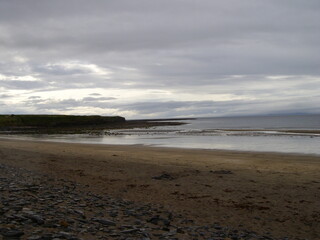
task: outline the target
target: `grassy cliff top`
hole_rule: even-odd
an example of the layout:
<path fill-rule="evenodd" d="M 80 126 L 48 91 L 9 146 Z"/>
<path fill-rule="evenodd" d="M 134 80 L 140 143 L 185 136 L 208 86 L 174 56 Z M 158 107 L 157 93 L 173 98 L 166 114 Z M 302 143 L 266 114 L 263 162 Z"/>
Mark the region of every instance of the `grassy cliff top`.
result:
<path fill-rule="evenodd" d="M 71 127 L 78 126 L 99 125 L 119 123 L 122 123 L 126 121 L 125 118 L 118 116 L 100 116 L 96 115 L 92 116 L 63 115 L 0 115 L 0 127 Z"/>

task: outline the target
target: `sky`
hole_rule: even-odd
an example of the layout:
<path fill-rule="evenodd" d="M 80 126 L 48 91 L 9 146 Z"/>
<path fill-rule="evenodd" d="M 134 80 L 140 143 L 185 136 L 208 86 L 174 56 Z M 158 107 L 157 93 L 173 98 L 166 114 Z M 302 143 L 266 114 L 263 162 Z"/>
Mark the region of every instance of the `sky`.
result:
<path fill-rule="evenodd" d="M 163 0 L 159 1 L 141 0 L 54 0 L 0 0 L 0 114 L 64 114 L 87 115 L 120 115 L 129 119 L 259 115 L 272 114 L 320 114 L 320 0 L 270 0 L 266 1 L 250 0 Z"/>

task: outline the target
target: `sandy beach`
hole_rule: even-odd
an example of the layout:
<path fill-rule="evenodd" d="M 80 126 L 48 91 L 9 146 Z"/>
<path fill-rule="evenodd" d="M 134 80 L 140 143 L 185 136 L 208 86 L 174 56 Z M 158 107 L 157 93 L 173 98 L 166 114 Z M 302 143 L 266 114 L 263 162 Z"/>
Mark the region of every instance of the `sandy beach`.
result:
<path fill-rule="evenodd" d="M 298 238 L 305 239 L 320 239 L 320 156 L 310 155 L 204 150 L 197 150 L 147 147 L 138 145 L 134 146 L 99 145 L 44 142 L 0 139 L 0 163 L 33 171 L 57 178 L 69 180 L 87 186 L 90 191 L 140 203 L 149 203 L 181 214 L 196 220 L 196 224 L 216 223 L 238 229 L 244 228 L 252 230 L 260 234 L 269 233 L 276 237 L 286 236 L 290 239 Z"/>

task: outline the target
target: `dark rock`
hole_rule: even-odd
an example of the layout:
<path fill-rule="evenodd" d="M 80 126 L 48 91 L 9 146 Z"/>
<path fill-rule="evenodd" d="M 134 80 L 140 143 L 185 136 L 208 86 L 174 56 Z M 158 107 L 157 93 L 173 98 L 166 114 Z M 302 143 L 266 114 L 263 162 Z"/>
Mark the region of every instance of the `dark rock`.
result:
<path fill-rule="evenodd" d="M 131 229 L 122 231 L 120 232 L 124 234 L 129 234 L 138 232 L 141 230 L 139 229 Z"/>
<path fill-rule="evenodd" d="M 24 217 L 26 217 L 30 219 L 34 222 L 40 225 L 45 223 L 44 222 L 44 221 L 42 217 L 38 215 L 34 214 L 28 214 Z"/>
<path fill-rule="evenodd" d="M 17 239 L 21 237 L 23 234 L 24 236 L 24 232 L 23 232 L 19 230 L 15 230 L 1 229 L 0 232 L 1 235 L 7 238 Z"/>
<path fill-rule="evenodd" d="M 152 179 L 159 180 L 174 180 L 174 176 L 173 178 L 170 174 L 166 173 L 165 173 L 161 174 L 162 175 L 152 177 Z"/>
<path fill-rule="evenodd" d="M 217 174 L 233 174 L 233 172 L 229 170 L 222 170 L 212 171 L 211 169 L 210 173 Z"/>
<path fill-rule="evenodd" d="M 155 216 L 151 218 L 147 221 L 153 224 L 157 225 L 161 219 L 160 220 L 159 216 Z"/>

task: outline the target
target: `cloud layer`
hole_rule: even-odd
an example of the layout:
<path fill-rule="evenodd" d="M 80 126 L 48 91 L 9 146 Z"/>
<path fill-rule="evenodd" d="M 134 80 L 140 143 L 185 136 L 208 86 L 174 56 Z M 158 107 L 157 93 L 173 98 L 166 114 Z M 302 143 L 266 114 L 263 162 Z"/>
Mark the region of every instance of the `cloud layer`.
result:
<path fill-rule="evenodd" d="M 0 1 L 0 113 L 45 113 L 122 115 L 128 118 L 249 115 L 264 114 L 320 113 L 318 105 L 320 101 L 320 30 L 320 1 L 310 0 L 303 2 L 295 0 L 263 1 L 168 0 L 160 1 L 139 0 L 83 1 L 85 0 L 27 1 L 10 0 L 12 1 Z"/>

